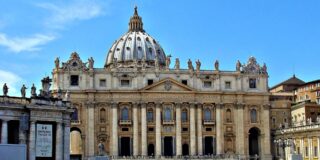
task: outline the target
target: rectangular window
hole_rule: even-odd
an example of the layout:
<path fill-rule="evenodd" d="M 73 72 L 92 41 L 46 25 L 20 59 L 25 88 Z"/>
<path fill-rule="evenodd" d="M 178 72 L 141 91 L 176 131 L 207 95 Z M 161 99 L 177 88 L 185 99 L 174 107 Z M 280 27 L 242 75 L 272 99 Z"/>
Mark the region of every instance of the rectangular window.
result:
<path fill-rule="evenodd" d="M 106 79 L 100 79 L 99 86 L 102 87 L 106 87 Z"/>
<path fill-rule="evenodd" d="M 231 82 L 230 81 L 226 81 L 225 84 L 225 89 L 231 89 Z"/>
<path fill-rule="evenodd" d="M 253 89 L 256 88 L 256 79 L 254 78 L 250 78 L 249 81 L 249 88 Z"/>
<path fill-rule="evenodd" d="M 188 81 L 186 80 L 181 80 L 181 83 L 185 85 L 188 85 Z"/>
<path fill-rule="evenodd" d="M 149 127 L 148 130 L 149 132 L 153 132 L 154 130 L 154 128 L 153 127 Z"/>
<path fill-rule="evenodd" d="M 148 79 L 147 83 L 148 81 L 148 85 L 154 84 L 153 83 L 153 79 Z"/>
<path fill-rule="evenodd" d="M 124 87 L 129 87 L 130 85 L 130 80 L 121 80 L 121 86 Z"/>
<path fill-rule="evenodd" d="M 188 132 L 188 128 L 182 128 L 183 133 L 184 132 Z"/>
<path fill-rule="evenodd" d="M 147 118 L 148 122 L 153 122 L 153 112 L 152 111 L 148 111 L 147 114 Z"/>
<path fill-rule="evenodd" d="M 318 157 L 318 147 L 316 145 L 314 148 L 314 156 L 317 157 Z"/>
<path fill-rule="evenodd" d="M 308 147 L 305 147 L 305 156 L 308 157 L 309 156 Z"/>
<path fill-rule="evenodd" d="M 204 81 L 203 84 L 204 88 L 211 88 L 212 86 L 212 82 L 210 81 Z"/>
<path fill-rule="evenodd" d="M 78 86 L 79 84 L 79 76 L 77 75 L 71 75 L 70 78 L 70 85 L 73 86 Z"/>
<path fill-rule="evenodd" d="M 122 128 L 122 131 L 129 131 L 129 128 Z"/>
<path fill-rule="evenodd" d="M 206 128 L 206 131 L 212 131 L 212 128 Z"/>

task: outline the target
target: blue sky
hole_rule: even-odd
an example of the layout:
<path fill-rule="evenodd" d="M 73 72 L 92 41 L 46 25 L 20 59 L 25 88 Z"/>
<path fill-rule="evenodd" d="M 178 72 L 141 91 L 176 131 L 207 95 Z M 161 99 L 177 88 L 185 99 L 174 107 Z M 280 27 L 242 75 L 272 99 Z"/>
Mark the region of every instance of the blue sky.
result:
<path fill-rule="evenodd" d="M 2 95 L 2 84 L 5 82 L 9 83 L 9 95 L 20 95 L 19 91 L 22 84 L 26 84 L 29 89 L 33 82 L 40 88 L 40 81 L 43 76 L 51 76 L 55 57 L 60 57 L 61 61 L 67 61 L 72 51 L 77 51 L 83 60 L 87 60 L 91 55 L 95 60 L 95 67 L 102 68 L 108 51 L 114 41 L 127 31 L 129 19 L 133 12 L 134 5 L 138 5 L 139 15 L 143 17 L 144 29 L 160 43 L 167 54 L 171 54 L 174 58 L 179 57 L 182 67 L 186 69 L 188 57 L 193 61 L 200 59 L 202 63 L 202 68 L 213 69 L 213 62 L 218 58 L 221 70 L 235 70 L 235 64 L 238 59 L 243 63 L 251 56 L 255 56 L 260 64 L 266 63 L 269 71 L 269 85 L 272 86 L 287 79 L 295 73 L 300 78 L 306 82 L 320 78 L 319 62 L 320 58 L 320 1 L 316 0 L 301 1 L 289 0 L 243 0 L 239 1 L 225 0 L 144 0 L 129 1 L 123 0 L 76 0 L 72 1 L 58 0 L 54 1 L 36 0 L 23 1 L 13 0 L 0 0 L 0 82 Z"/>

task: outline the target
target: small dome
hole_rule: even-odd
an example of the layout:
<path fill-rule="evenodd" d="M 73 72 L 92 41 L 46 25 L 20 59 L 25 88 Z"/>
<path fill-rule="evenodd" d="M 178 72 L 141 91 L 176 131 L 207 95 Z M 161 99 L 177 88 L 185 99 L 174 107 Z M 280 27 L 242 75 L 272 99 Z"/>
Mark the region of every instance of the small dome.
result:
<path fill-rule="evenodd" d="M 121 37 L 113 44 L 108 53 L 105 65 L 105 67 L 108 67 L 116 61 L 117 64 L 123 64 L 119 66 L 132 66 L 131 64 L 135 62 L 142 62 L 147 64 L 147 66 L 154 66 L 157 59 L 157 61 L 159 66 L 165 66 L 165 58 L 166 56 L 162 48 L 157 41 L 144 31 L 143 28 L 142 18 L 138 14 L 136 6 L 135 11 L 133 16 L 131 18 L 129 24 L 129 31 Z"/>

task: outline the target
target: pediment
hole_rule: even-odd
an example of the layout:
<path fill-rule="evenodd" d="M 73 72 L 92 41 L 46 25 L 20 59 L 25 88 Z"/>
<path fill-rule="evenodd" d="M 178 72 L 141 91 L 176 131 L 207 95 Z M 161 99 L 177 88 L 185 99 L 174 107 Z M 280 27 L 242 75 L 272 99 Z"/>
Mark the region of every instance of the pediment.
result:
<path fill-rule="evenodd" d="M 141 89 L 141 91 L 160 91 L 164 92 L 169 91 L 167 92 L 174 91 L 194 91 L 194 89 L 175 80 L 171 78 L 165 78 L 151 85 L 149 85 Z"/>

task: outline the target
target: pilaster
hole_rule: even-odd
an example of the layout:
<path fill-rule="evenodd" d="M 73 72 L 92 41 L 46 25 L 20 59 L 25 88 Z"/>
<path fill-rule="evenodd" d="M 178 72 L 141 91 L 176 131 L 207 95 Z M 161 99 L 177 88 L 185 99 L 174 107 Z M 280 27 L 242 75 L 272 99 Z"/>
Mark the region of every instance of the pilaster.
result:
<path fill-rule="evenodd" d="M 156 150 L 155 155 L 157 156 L 161 156 L 161 105 L 160 103 L 156 103 Z"/>
<path fill-rule="evenodd" d="M 190 155 L 196 155 L 196 137 L 195 122 L 195 105 L 196 104 L 192 103 L 190 105 Z"/>
<path fill-rule="evenodd" d="M 146 105 L 147 104 L 143 103 L 141 105 L 141 154 L 142 156 L 146 156 L 147 154 L 147 122 L 146 122 L 147 120 L 146 111 L 147 113 L 146 109 Z"/>
<path fill-rule="evenodd" d="M 133 103 L 133 110 L 132 112 L 133 116 L 132 114 L 133 120 L 133 155 L 136 156 L 139 154 L 139 150 L 138 137 L 139 139 L 138 135 L 139 137 L 138 132 L 138 110 L 137 112 L 138 108 L 137 105 L 138 105 L 137 103 Z"/>
<path fill-rule="evenodd" d="M 181 156 L 182 155 L 181 144 L 182 146 L 181 137 L 181 105 L 180 103 L 176 103 L 176 108 L 175 106 L 176 110 L 176 154 L 177 156 Z"/>
<path fill-rule="evenodd" d="M 203 144 L 202 129 L 202 104 L 198 103 L 197 106 L 197 143 L 198 155 L 202 155 L 203 153 Z"/>

